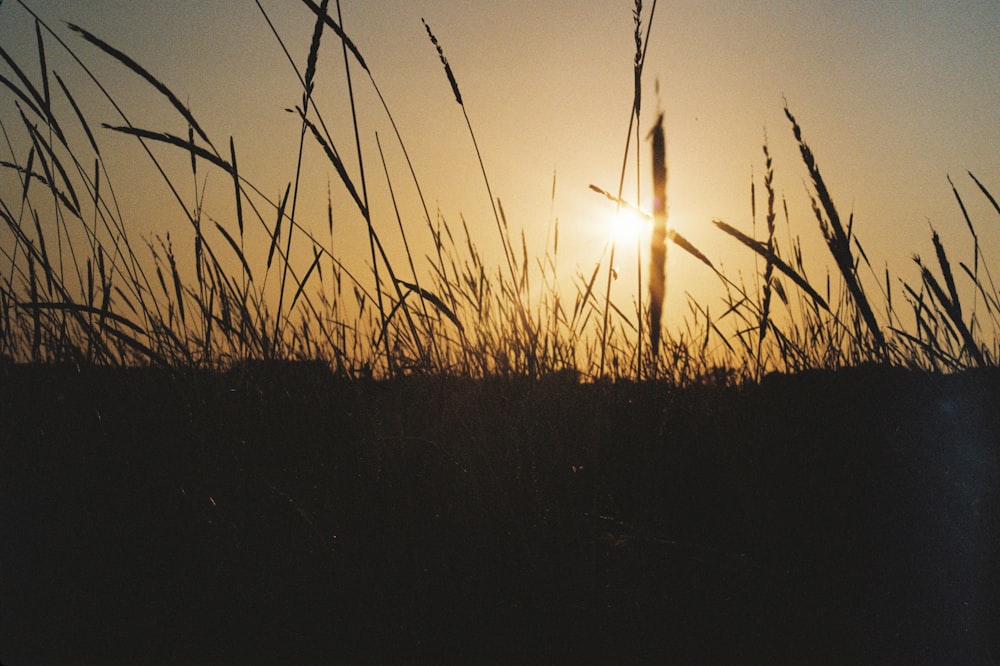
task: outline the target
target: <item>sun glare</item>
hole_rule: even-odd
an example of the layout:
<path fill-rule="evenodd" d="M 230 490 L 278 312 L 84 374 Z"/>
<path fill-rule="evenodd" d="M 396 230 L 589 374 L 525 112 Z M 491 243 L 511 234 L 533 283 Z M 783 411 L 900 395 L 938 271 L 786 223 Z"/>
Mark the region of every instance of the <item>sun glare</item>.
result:
<path fill-rule="evenodd" d="M 651 226 L 651 220 L 643 211 L 623 206 L 620 210 L 612 213 L 610 220 L 610 231 L 612 239 L 618 244 L 632 243 L 648 234 Z"/>

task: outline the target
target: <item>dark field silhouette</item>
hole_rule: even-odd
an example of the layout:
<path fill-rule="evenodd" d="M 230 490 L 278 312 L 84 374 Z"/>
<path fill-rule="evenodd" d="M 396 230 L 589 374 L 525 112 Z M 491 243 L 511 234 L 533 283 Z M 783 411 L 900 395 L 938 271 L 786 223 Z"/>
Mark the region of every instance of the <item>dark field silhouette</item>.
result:
<path fill-rule="evenodd" d="M 686 389 L 651 383 L 576 383 L 572 378 L 343 380 L 315 365 L 255 364 L 227 373 L 8 365 L 0 373 L 0 657 L 5 663 L 253 661 L 680 662 L 988 662 L 1000 653 L 1000 517 L 998 493 L 1000 374 L 991 369 L 948 376 L 872 367 L 784 376 L 738 386 L 725 373 Z"/>
<path fill-rule="evenodd" d="M 935 229 L 907 275 L 867 254 L 856 232 L 876 221 L 836 202 L 816 158 L 787 102 L 784 106 L 809 201 L 805 220 L 789 213 L 765 134 L 762 170 L 750 173 L 750 212 L 741 221 L 710 219 L 720 242 L 749 252 L 746 268 L 726 269 L 713 241 L 699 249 L 666 216 L 668 123 L 653 124 L 653 254 L 622 270 L 638 278 L 632 300 L 612 295 L 619 274 L 613 237 L 585 257 L 560 255 L 554 172 L 544 247 L 529 249 L 524 220 L 507 221 L 442 41 L 423 23 L 462 114 L 488 202 L 487 220 L 446 219 L 425 186 L 375 77 L 328 2 L 306 0 L 308 51 L 296 61 L 295 37 L 273 34 L 294 73 L 294 99 L 274 98 L 287 115 L 293 168 L 275 182 L 251 183 L 252 163 L 228 131 L 209 137 L 183 90 L 82 25 L 51 26 L 21 2 L 38 58 L 23 66 L 2 49 L 6 99 L 17 104 L 0 214 L 0 663 L 452 663 L 993 663 L 1000 657 L 1000 299 L 986 229 L 1000 211 L 990 173 L 946 178 L 957 209 L 937 225 L 967 234 L 958 254 Z M 138 142 L 178 205 L 169 228 L 122 212 L 105 158 L 123 139 Z M 653 8 L 634 2 L 633 97 L 617 192 L 591 185 L 594 194 L 641 215 L 642 78 Z M 87 63 L 118 66 L 171 116 L 128 116 Z M 673 285 L 666 256 L 694 268 L 725 295 L 701 301 Z M 833 268 L 815 264 L 800 235 L 812 230 Z M 56 52 L 80 65 L 76 79 L 55 74 Z M 116 112 L 76 104 L 98 90 Z M 368 118 L 386 124 L 382 139 L 363 136 Z M 682 299 L 681 319 L 665 316 L 667 299 Z M 368 198 L 384 175 L 390 201 Z M 326 203 L 320 218 L 306 211 L 308 201 Z M 347 89 L 327 66 L 343 64 Z M 344 245 L 356 233 L 365 257 Z M 624 186 L 634 158 L 635 192 Z"/>

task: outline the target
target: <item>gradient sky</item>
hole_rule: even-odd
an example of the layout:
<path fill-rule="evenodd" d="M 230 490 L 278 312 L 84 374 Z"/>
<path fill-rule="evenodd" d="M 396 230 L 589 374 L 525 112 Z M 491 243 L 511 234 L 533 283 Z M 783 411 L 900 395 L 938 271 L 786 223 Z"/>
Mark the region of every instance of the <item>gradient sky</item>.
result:
<path fill-rule="evenodd" d="M 945 176 L 950 174 L 963 194 L 991 261 L 1000 261 L 1000 222 L 965 173 L 971 170 L 996 196 L 1000 190 L 1000 2 L 985 1 L 674 1 L 657 3 L 645 65 L 641 133 L 644 138 L 662 108 L 668 144 L 670 223 L 730 272 L 753 270 L 752 257 L 710 224 L 716 217 L 749 232 L 751 169 L 761 190 L 764 133 L 772 151 L 779 195 L 787 196 L 793 235 L 802 235 L 814 277 L 833 264 L 825 255 L 806 191 L 805 172 L 783 110 L 784 98 L 796 115 L 844 219 L 853 211 L 855 231 L 878 269 L 885 261 L 900 278 L 917 279 L 911 254 L 933 255 L 928 223 L 939 230 L 955 261 L 970 261 L 972 243 Z M 342 1 L 344 27 L 366 59 L 405 140 L 433 214 L 437 208 L 457 232 L 463 216 L 477 242 L 496 266 L 501 263 L 494 220 L 465 121 L 420 19 L 431 24 L 453 68 L 493 187 L 517 233 L 524 228 L 531 253 L 543 253 L 551 211 L 560 223 L 559 266 L 565 287 L 576 270 L 589 273 L 605 247 L 613 207 L 587 187 L 589 183 L 617 191 L 632 100 L 633 4 L 622 0 Z M 242 173 L 275 198 L 293 177 L 299 124 L 284 110 L 302 97 L 291 68 L 253 0 L 45 0 L 25 0 L 101 77 L 137 126 L 183 134 L 187 128 L 163 98 L 59 22 L 76 22 L 132 56 L 184 98 L 220 150 L 234 136 Z M 407 229 L 422 254 L 430 245 L 399 146 L 367 80 L 353 70 L 375 224 L 400 264 L 404 261 L 373 135 L 378 131 Z M 126 219 L 144 236 L 170 229 L 176 246 L 189 236 L 178 210 L 133 140 L 104 133 Z M 368 253 L 364 226 L 315 146 L 307 155 L 309 197 L 302 200 L 300 216 L 324 230 L 327 180 L 337 201 L 334 251 L 363 274 Z M 352 173 L 356 171 L 339 43 L 328 32 L 320 55 L 317 100 Z M 691 258 L 670 252 L 667 317 L 687 311 L 682 292 L 689 291 L 714 308 L 721 291 L 716 280 Z M 309 11 L 296 0 L 260 0 L 302 70 L 314 22 Z M 0 42 L 32 75 L 38 73 L 32 21 L 16 0 L 0 5 Z M 95 123 L 120 121 L 92 90 L 77 66 L 47 37 L 48 64 L 67 80 Z M 616 299 L 626 311 L 636 290 L 634 245 L 619 248 Z M 640 142 L 641 204 L 648 208 L 649 141 Z M 623 193 L 636 199 L 634 142 Z M 209 189 L 231 198 L 229 182 L 218 172 L 209 178 Z M 12 94 L 0 91 L 0 113 L 7 123 L 14 117 Z M 183 171 L 186 157 L 164 149 L 167 164 Z M 555 201 L 551 200 L 553 172 L 558 173 Z M 644 30 L 652 3 L 644 2 Z"/>

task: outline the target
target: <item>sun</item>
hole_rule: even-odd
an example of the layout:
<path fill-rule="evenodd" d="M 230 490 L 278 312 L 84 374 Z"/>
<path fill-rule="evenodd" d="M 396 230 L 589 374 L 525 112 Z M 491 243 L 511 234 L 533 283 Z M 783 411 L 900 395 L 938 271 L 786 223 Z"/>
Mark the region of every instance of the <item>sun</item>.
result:
<path fill-rule="evenodd" d="M 610 219 L 610 235 L 616 244 L 633 244 L 638 240 L 648 235 L 651 224 L 649 215 L 638 209 L 623 205 L 618 211 L 612 213 Z"/>

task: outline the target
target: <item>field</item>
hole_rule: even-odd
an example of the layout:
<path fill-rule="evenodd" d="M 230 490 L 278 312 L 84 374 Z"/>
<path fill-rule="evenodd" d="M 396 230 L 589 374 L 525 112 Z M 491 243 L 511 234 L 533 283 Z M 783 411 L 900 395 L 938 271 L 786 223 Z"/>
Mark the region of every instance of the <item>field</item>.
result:
<path fill-rule="evenodd" d="M 372 74 L 326 2 L 304 1 L 316 18 L 301 81 L 299 166 L 306 146 L 322 154 L 334 186 L 324 192 L 330 229 L 317 231 L 295 207 L 308 196 L 301 168 L 270 198 L 242 176 L 235 143 L 218 149 L 183 102 L 138 62 L 80 26 L 57 32 L 35 18 L 38 58 L 29 71 L 0 50 L 11 75 L 0 80 L 21 125 L 3 127 L 11 153 L 0 169 L 0 661 L 12 663 L 356 662 L 655 663 L 993 663 L 1000 651 L 1000 297 L 969 201 L 1000 214 L 992 189 L 973 174 L 950 185 L 973 251 L 958 261 L 932 228 L 933 260 L 916 257 L 917 280 L 877 269 L 832 197 L 797 117 L 784 109 L 805 173 L 811 210 L 834 268 L 812 282 L 789 221 L 765 143 L 763 179 L 752 184 L 752 233 L 716 219 L 720 238 L 752 254 L 754 273 L 731 275 L 669 224 L 663 118 L 652 124 L 652 250 L 638 272 L 647 278 L 630 306 L 614 300 L 615 243 L 594 268 L 559 282 L 559 224 L 536 258 L 490 191 L 500 267 L 490 266 L 463 218 L 461 228 L 429 213 L 416 173 L 406 173 L 423 206 L 417 225 L 397 217 L 395 253 L 373 220 L 360 138 L 340 152 L 313 97 L 320 44 L 342 50 L 345 70 L 372 87 L 396 127 Z M 65 32 L 141 79 L 186 127 L 186 134 L 88 118 L 68 84 L 45 66 L 54 49 L 76 54 Z M 185 234 L 135 240 L 129 220 L 121 218 L 101 148 L 109 135 L 139 142 L 180 204 Z M 685 321 L 663 321 L 667 250 L 682 254 L 722 286 L 722 303 L 691 302 Z M 348 203 L 364 231 L 370 275 L 353 274 L 335 252 L 333 202 Z M 646 30 L 635 3 L 635 143 L 639 145 L 640 85 Z M 475 135 L 443 46 L 425 23 L 473 142 Z M 205 170 L 225 178 L 230 199 L 214 202 L 203 187 Z M 620 208 L 632 207 L 623 194 L 593 188 Z M 410 249 L 418 233 L 431 239 L 426 257 Z M 358 118 L 352 92 L 345 117 Z"/>
<path fill-rule="evenodd" d="M 314 367 L 259 367 L 248 373 L 202 374 L 179 381 L 159 371 L 17 366 L 3 371 L 2 510 L 13 537 L 3 543 L 4 657 L 11 662 L 245 661 L 688 662 L 986 662 L 1000 647 L 998 458 L 1000 374 L 986 370 L 945 377 L 876 367 L 772 377 L 754 386 L 700 385 L 684 389 L 652 384 L 414 378 L 389 382 L 346 382 Z"/>

